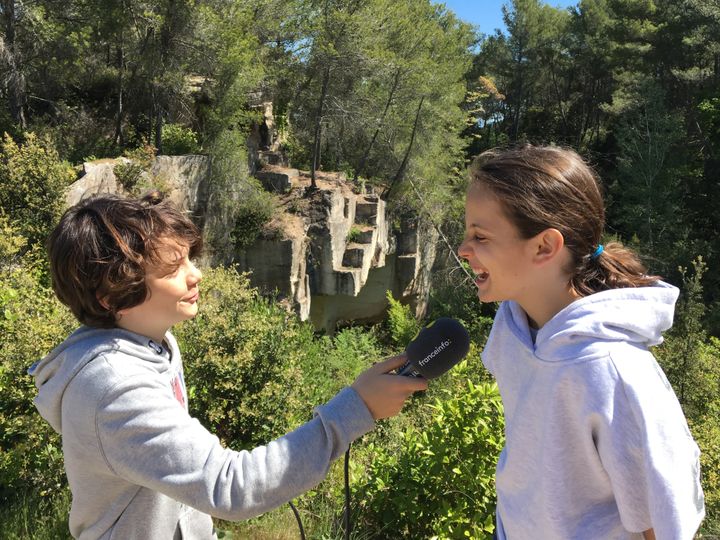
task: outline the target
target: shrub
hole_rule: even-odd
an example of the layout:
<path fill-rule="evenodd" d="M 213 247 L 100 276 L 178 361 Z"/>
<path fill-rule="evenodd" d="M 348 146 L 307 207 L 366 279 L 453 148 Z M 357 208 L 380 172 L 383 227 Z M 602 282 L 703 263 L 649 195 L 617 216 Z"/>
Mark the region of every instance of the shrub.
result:
<path fill-rule="evenodd" d="M 478 300 L 476 287 L 463 275 L 461 268 L 456 267 L 446 272 L 435 272 L 429 298 L 429 309 L 434 318 L 449 317 L 457 319 L 463 323 L 470 335 L 471 340 L 481 351 L 490 333 L 497 304 L 488 304 L 482 303 Z M 462 275 L 462 281 L 457 277 Z"/>
<path fill-rule="evenodd" d="M 235 212 L 235 220 L 231 238 L 234 246 L 238 249 L 243 249 L 248 247 L 254 243 L 266 225 L 271 219 L 273 215 L 275 207 L 272 195 L 262 190 L 258 185 L 253 188 L 249 188 L 243 200 L 238 203 Z"/>
<path fill-rule="evenodd" d="M 352 225 L 348 231 L 346 241 L 348 243 L 353 243 L 360 239 L 361 235 L 362 235 L 362 231 L 360 227 L 356 225 Z"/>
<path fill-rule="evenodd" d="M 720 404 L 716 401 L 710 408 L 708 413 L 694 421 L 690 420 L 690 427 L 694 437 L 701 451 L 701 478 L 705 500 L 706 518 L 702 524 L 701 531 L 716 535 L 720 534 Z"/>
<path fill-rule="evenodd" d="M 234 450 L 265 443 L 285 433 L 311 417 L 313 407 L 326 401 L 344 386 L 352 382 L 359 372 L 381 356 L 374 336 L 359 329 L 346 329 L 334 338 L 314 336 L 312 327 L 270 300 L 262 298 L 256 290 L 250 287 L 247 276 L 230 267 L 204 270 L 200 311 L 196 318 L 178 325 L 174 330 L 182 351 L 187 376 L 191 413 Z"/>
<path fill-rule="evenodd" d="M 260 297 L 256 290 L 250 288 L 247 276 L 232 268 L 206 269 L 202 287 L 201 308 L 196 318 L 176 327 L 174 332 L 178 339 L 186 368 L 191 412 L 207 427 L 216 433 L 224 443 L 235 449 L 258 445 L 282 434 L 288 429 L 297 404 L 293 403 L 292 391 L 299 376 L 291 349 L 292 338 L 296 331 L 295 318 L 274 303 Z"/>
<path fill-rule="evenodd" d="M 373 458 L 368 464 L 365 479 L 357 489 L 362 527 L 375 538 L 491 538 L 494 527 L 494 476 L 496 463 L 503 444 L 503 421 L 500 395 L 495 385 L 485 384 L 476 385 L 468 381 L 465 391 L 458 394 L 447 393 L 433 404 L 431 421 L 422 429 L 408 428 L 403 435 L 400 449 L 390 449 L 374 443 L 367 448 Z M 389 524 L 393 530 L 385 529 Z"/>
<path fill-rule="evenodd" d="M 64 203 L 65 190 L 75 178 L 75 174 L 70 165 L 60 160 L 57 153 L 48 140 L 38 138 L 30 132 L 26 137 L 24 142 L 21 146 L 6 133 L 2 141 L 0 157 L 0 209 L 11 219 L 21 235 L 28 239 L 28 247 L 42 244 L 61 214 Z"/>
<path fill-rule="evenodd" d="M 387 290 L 386 295 L 388 302 L 388 315 L 387 324 L 391 339 L 396 345 L 405 348 L 422 327 L 411 312 L 410 307 L 402 304 L 393 298 L 391 292 Z"/>
<path fill-rule="evenodd" d="M 174 124 L 171 123 L 162 125 L 162 137 L 163 153 L 167 155 L 178 155 L 195 154 L 200 151 L 200 146 L 198 142 L 197 135 L 191 128 L 185 127 L 179 124 Z"/>
<path fill-rule="evenodd" d="M 7 217 L 1 207 L 0 210 L 0 267 L 7 266 L 10 262 L 20 251 L 26 245 L 26 240 L 23 236 L 19 234 L 19 227 L 14 225 Z"/>
<path fill-rule="evenodd" d="M 59 493 L 66 484 L 63 467 L 60 438 L 38 414 L 32 402 L 36 394 L 34 382 L 26 371 L 34 361 L 38 360 L 63 340 L 78 325 L 69 311 L 56 300 L 52 290 L 42 284 L 42 272 L 31 267 L 19 265 L 11 268 L 0 268 L 0 487 L 0 500 L 13 500 L 20 493 L 34 492 L 44 498 Z"/>
<path fill-rule="evenodd" d="M 150 170 L 155 158 L 156 149 L 151 145 L 147 144 L 140 147 L 124 152 L 124 156 L 128 160 L 117 164 L 112 168 L 116 178 L 126 191 L 135 196 L 139 195 L 150 188 L 152 183 L 152 178 L 150 178 Z"/>

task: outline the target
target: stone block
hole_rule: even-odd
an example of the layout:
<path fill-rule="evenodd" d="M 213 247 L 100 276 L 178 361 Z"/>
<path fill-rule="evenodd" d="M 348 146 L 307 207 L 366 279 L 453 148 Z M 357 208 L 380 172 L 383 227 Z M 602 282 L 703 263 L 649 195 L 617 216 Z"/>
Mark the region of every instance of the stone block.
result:
<path fill-rule="evenodd" d="M 365 254 L 365 248 L 355 246 L 357 247 L 348 247 L 345 251 L 343 255 L 342 264 L 343 267 L 358 268 L 362 268 Z"/>
<path fill-rule="evenodd" d="M 378 202 L 359 202 L 356 205 L 355 222 L 360 223 L 377 224 Z"/>
<path fill-rule="evenodd" d="M 255 175 L 262 184 L 265 189 L 272 192 L 285 193 L 291 189 L 292 183 L 298 179 L 299 175 L 297 169 L 282 169 L 278 170 L 259 170 Z"/>

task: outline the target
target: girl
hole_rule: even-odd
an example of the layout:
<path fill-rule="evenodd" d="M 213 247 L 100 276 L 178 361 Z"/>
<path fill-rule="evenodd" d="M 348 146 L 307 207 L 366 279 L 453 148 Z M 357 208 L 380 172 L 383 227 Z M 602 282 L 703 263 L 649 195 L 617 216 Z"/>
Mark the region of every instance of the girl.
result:
<path fill-rule="evenodd" d="M 699 450 L 691 436 L 677 398 L 648 348 L 662 342 L 661 332 L 670 328 L 678 289 L 649 274 L 634 253 L 617 243 L 600 244 L 604 221 L 603 200 L 594 173 L 574 151 L 557 147 L 528 147 L 482 154 L 472 165 L 466 208 L 466 234 L 458 253 L 471 265 L 480 301 L 502 301 L 481 360 L 497 380 L 504 405 L 506 442 L 497 466 L 497 538 L 515 540 L 539 539 L 618 540 L 640 539 L 679 540 L 692 538 L 704 515 L 704 500 L 699 480 Z"/>

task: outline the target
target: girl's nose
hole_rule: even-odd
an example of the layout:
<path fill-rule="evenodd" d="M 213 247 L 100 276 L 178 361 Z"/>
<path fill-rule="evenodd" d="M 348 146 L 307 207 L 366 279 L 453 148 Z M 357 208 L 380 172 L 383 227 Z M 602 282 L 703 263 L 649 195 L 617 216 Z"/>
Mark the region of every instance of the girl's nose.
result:
<path fill-rule="evenodd" d="M 466 241 L 463 241 L 458 248 L 457 252 L 459 257 L 461 258 L 468 259 L 469 255 L 466 245 Z"/>

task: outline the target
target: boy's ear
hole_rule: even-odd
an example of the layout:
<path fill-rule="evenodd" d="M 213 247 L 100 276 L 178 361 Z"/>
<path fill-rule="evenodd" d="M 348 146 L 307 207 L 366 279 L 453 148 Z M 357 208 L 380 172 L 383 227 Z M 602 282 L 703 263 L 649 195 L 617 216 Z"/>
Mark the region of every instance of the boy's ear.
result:
<path fill-rule="evenodd" d="M 106 296 L 101 296 L 99 292 L 96 293 L 96 298 L 100 305 L 104 308 L 109 311 L 110 307 Z"/>
<path fill-rule="evenodd" d="M 543 264 L 552 260 L 561 252 L 564 246 L 564 237 L 560 231 L 554 228 L 548 228 L 537 235 L 533 240 L 532 244 L 534 263 Z"/>

